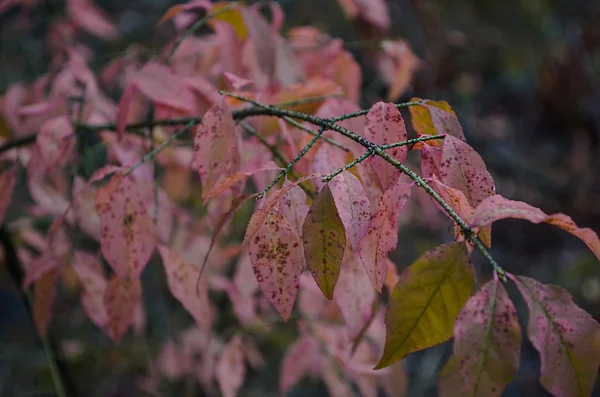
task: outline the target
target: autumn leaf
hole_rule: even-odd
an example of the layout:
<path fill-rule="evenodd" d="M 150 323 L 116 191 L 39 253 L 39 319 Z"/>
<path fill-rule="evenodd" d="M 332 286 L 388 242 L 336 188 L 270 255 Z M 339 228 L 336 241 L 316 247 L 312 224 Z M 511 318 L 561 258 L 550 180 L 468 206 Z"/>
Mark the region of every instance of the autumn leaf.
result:
<path fill-rule="evenodd" d="M 540 382 L 544 388 L 557 397 L 590 396 L 593 390 L 594 383 L 600 364 L 600 325 L 593 317 L 575 304 L 570 294 L 560 287 L 553 285 L 545 285 L 529 277 L 507 275 L 515 282 L 525 301 L 529 310 L 529 317 L 527 332 L 529 339 L 540 354 L 541 366 Z"/>
<path fill-rule="evenodd" d="M 470 298 L 459 314 L 454 324 L 454 353 L 440 373 L 439 388 L 440 396 L 500 396 L 506 386 L 514 377 L 518 369 L 520 357 L 521 331 L 516 310 L 501 282 L 497 277 L 484 285 L 475 295 Z"/>
<path fill-rule="evenodd" d="M 141 300 L 142 288 L 139 278 L 129 278 L 123 279 L 115 274 L 108 283 L 104 292 L 104 303 L 108 318 L 107 331 L 109 335 L 114 342 L 119 342 L 128 328 L 130 327 L 133 322 L 135 310 Z"/>
<path fill-rule="evenodd" d="M 210 331 L 212 324 L 212 316 L 208 292 L 208 286 L 206 280 L 200 277 L 200 272 L 196 267 L 186 261 L 176 252 L 163 245 L 159 245 L 158 250 L 161 256 L 167 279 L 169 289 L 173 295 L 193 317 L 199 327 L 206 332 Z"/>
<path fill-rule="evenodd" d="M 329 182 L 329 186 L 339 215 L 351 244 L 353 251 L 357 250 L 360 242 L 366 232 L 371 220 L 371 206 L 368 198 L 359 180 L 354 175 L 346 170 L 338 175 Z"/>
<path fill-rule="evenodd" d="M 281 395 L 285 395 L 308 373 L 313 373 L 317 372 L 321 361 L 321 352 L 319 346 L 319 342 L 313 337 L 309 335 L 304 335 L 288 347 L 283 359 L 280 367 L 279 384 L 279 388 Z"/>
<path fill-rule="evenodd" d="M 16 173 L 17 167 L 13 167 L 9 169 L 4 171 L 0 175 L 0 190 L 2 193 L 0 196 L 0 224 L 2 224 L 3 219 L 10 203 L 12 198 L 12 196 L 16 181 Z"/>
<path fill-rule="evenodd" d="M 402 116 L 394 104 L 379 102 L 372 106 L 366 116 L 364 134 L 365 138 L 378 145 L 389 144 L 407 140 L 407 131 Z M 396 183 L 402 172 L 379 156 L 374 156 L 369 161 L 384 190 L 389 188 Z M 405 162 L 407 155 L 407 146 L 400 146 L 387 150 L 388 154 L 401 162 Z"/>
<path fill-rule="evenodd" d="M 426 144 L 423 144 L 421 150 L 421 173 L 423 178 L 431 178 L 434 174 L 439 178 L 441 175 L 440 169 L 441 169 L 442 154 L 442 150 L 440 148 Z"/>
<path fill-rule="evenodd" d="M 39 335 L 44 336 L 47 332 L 48 326 L 52 317 L 52 307 L 56 294 L 57 285 L 56 284 L 60 275 L 60 269 L 54 268 L 47 272 L 36 281 L 34 285 L 33 319 Z"/>
<path fill-rule="evenodd" d="M 298 236 L 302 236 L 302 228 L 307 214 L 309 210 L 309 207 L 306 202 L 306 194 L 299 186 L 295 185 L 285 193 L 281 197 L 279 201 L 279 210 L 293 228 L 298 232 Z M 292 184 L 286 179 L 284 186 Z"/>
<path fill-rule="evenodd" d="M 386 317 L 386 340 L 383 355 L 375 369 L 382 369 L 414 352 L 442 343 L 451 338 L 453 323 L 472 292 L 474 285 L 473 268 L 465 245 L 460 243 L 450 243 L 435 248 L 425 253 L 403 272 L 391 296 Z"/>
<path fill-rule="evenodd" d="M 557 226 L 580 238 L 590 249 L 594 253 L 599 260 L 600 258 L 600 240 L 597 235 L 592 229 L 586 228 L 579 228 L 570 217 L 561 213 L 550 215 L 545 214 L 542 210 L 526 203 L 507 199 L 500 195 L 494 195 L 484 200 L 475 210 L 473 220 L 471 226 L 476 227 L 481 227 L 489 225 L 498 220 L 509 218 L 523 219 L 536 224 L 544 222 Z"/>
<path fill-rule="evenodd" d="M 222 393 L 223 397 L 234 397 L 236 396 L 244 381 L 246 370 L 244 362 L 244 358 L 242 340 L 240 336 L 236 335 L 229 341 L 222 351 L 215 368 L 215 377 Z"/>
<path fill-rule="evenodd" d="M 346 244 L 346 236 L 343 224 L 335 204 L 334 198 L 328 185 L 325 185 L 314 201 L 306 217 L 303 227 L 302 237 L 305 257 L 307 265 L 324 296 L 333 300 L 334 289 L 339 275 Z"/>
<path fill-rule="evenodd" d="M 153 252 L 156 244 L 152 219 L 146 210 L 144 193 L 139 184 L 130 176 L 126 176 L 112 192 L 105 204 L 101 208 L 100 214 L 101 228 L 101 237 L 100 242 L 103 256 L 117 275 L 122 278 L 130 276 L 136 277 L 140 275 Z M 98 190 L 96 202 L 98 208 L 98 194 L 102 192 Z M 120 180 L 120 173 L 115 178 Z"/>
<path fill-rule="evenodd" d="M 419 136 L 424 135 L 432 135 L 445 134 L 452 135 L 465 143 L 465 139 L 462 127 L 459 122 L 455 113 L 446 101 L 435 101 L 429 100 L 424 104 L 409 107 L 413 126 Z M 412 98 L 411 101 L 417 101 L 421 98 Z M 436 145 L 438 141 L 430 141 L 430 143 Z"/>
<path fill-rule="evenodd" d="M 266 298 L 271 302 L 284 321 L 288 320 L 293 308 L 299 286 L 299 279 L 305 267 L 305 262 L 299 235 L 296 230 L 286 219 L 278 209 L 274 208 L 252 239 L 249 246 L 249 255 L 257 282 Z"/>
<path fill-rule="evenodd" d="M 409 197 L 412 184 L 397 183 L 385 192 L 381 198 L 374 213 L 367 229 L 359 244 L 358 255 L 375 289 L 380 292 L 386 279 L 388 265 L 386 259 L 389 252 L 396 248 L 398 237 L 398 226 L 397 219 Z"/>
<path fill-rule="evenodd" d="M 62 166 L 69 161 L 69 157 L 73 152 L 75 145 L 75 141 L 74 130 L 70 121 L 66 116 L 60 116 L 46 121 L 40 128 L 39 132 L 36 136 L 36 144 L 39 149 L 40 161 L 49 168 Z"/>
<path fill-rule="evenodd" d="M 223 99 L 211 107 L 204 115 L 201 124 L 196 128 L 194 142 L 194 165 L 200 176 L 202 183 L 203 190 L 210 191 L 215 185 L 220 177 L 228 168 L 237 153 L 237 140 L 235 130 L 235 124 L 231 112 Z"/>
<path fill-rule="evenodd" d="M 100 328 L 104 330 L 108 323 L 108 316 L 104 300 L 104 294 L 108 283 L 106 279 L 98 257 L 82 251 L 76 251 L 74 255 L 72 266 L 78 280 L 82 288 L 80 299 L 85 312 L 92 322 Z"/>
<path fill-rule="evenodd" d="M 206 204 L 209 200 L 221 194 L 227 190 L 235 186 L 256 173 L 264 171 L 273 170 L 281 170 L 281 168 L 276 166 L 273 162 L 269 162 L 263 166 L 250 171 L 244 171 L 236 172 L 226 177 L 221 179 L 209 190 L 203 192 L 204 203 Z"/>

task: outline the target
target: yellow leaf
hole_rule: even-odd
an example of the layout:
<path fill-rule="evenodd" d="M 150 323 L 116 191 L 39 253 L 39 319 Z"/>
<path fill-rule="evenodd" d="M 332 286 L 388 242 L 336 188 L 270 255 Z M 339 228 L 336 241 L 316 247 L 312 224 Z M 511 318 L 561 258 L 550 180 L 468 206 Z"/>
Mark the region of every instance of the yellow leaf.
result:
<path fill-rule="evenodd" d="M 237 35 L 241 39 L 246 38 L 248 33 L 244 21 L 240 6 L 231 9 L 223 12 L 215 16 L 208 21 L 209 25 L 214 28 L 215 22 L 219 21 L 223 21 L 229 23 L 234 29 Z M 213 14 L 224 7 L 228 6 L 228 2 L 219 2 L 215 3 L 211 10 L 211 14 Z"/>
<path fill-rule="evenodd" d="M 382 369 L 404 358 L 410 353 L 442 343 L 451 338 L 455 319 L 469 297 L 474 287 L 473 269 L 465 244 L 451 243 L 436 248 L 425 253 L 402 274 L 391 296 L 386 319 L 386 339 L 383 356 L 375 369 Z"/>

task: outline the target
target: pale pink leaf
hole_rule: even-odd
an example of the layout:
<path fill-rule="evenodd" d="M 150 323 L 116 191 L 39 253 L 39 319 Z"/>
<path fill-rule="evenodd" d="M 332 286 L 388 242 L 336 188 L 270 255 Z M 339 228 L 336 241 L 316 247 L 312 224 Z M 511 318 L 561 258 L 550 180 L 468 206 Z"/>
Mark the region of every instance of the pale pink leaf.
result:
<path fill-rule="evenodd" d="M 368 321 L 371 315 L 373 301 L 376 297 L 375 290 L 365 270 L 364 266 L 347 250 L 336 286 L 334 293 L 334 301 L 339 307 L 352 338 L 356 337 Z"/>
<path fill-rule="evenodd" d="M 298 232 L 298 236 L 302 234 L 302 227 L 309 209 L 309 207 L 306 202 L 306 193 L 298 186 L 294 186 L 284 194 L 281 197 L 279 201 L 279 209 L 289 223 Z M 284 186 L 292 184 L 286 179 Z"/>
<path fill-rule="evenodd" d="M 258 284 L 266 297 L 273 305 L 282 317 L 283 321 L 288 320 L 294 305 L 299 286 L 299 278 L 305 267 L 304 257 L 301 242 L 296 229 L 292 227 L 279 210 L 275 209 L 267 215 L 263 224 L 252 238 L 249 247 L 249 255 Z"/>
<path fill-rule="evenodd" d="M 372 106 L 366 116 L 364 133 L 366 139 L 378 145 L 390 144 L 407 140 L 407 132 L 405 124 L 401 114 L 394 104 L 390 103 L 378 102 Z M 371 157 L 369 161 L 384 190 L 388 189 L 396 183 L 402 172 L 379 156 Z M 400 162 L 405 162 L 407 154 L 407 146 L 400 146 L 385 151 Z"/>
<path fill-rule="evenodd" d="M 103 298 L 108 318 L 107 331 L 112 340 L 119 343 L 128 328 L 132 325 L 135 312 L 141 298 L 142 288 L 139 278 L 129 278 L 121 279 L 118 275 L 114 275 L 107 284 Z"/>
<path fill-rule="evenodd" d="M 327 175 L 332 173 L 344 166 L 346 163 L 346 154 L 343 150 L 328 144 L 321 144 L 316 151 L 312 164 L 312 171 L 323 175 Z M 314 183 L 319 190 L 326 184 L 322 180 L 318 180 Z"/>
<path fill-rule="evenodd" d="M 239 91 L 240 90 L 244 89 L 245 87 L 254 85 L 254 81 L 239 76 L 235 74 L 227 72 L 225 72 L 224 75 L 228 82 L 234 89 Z"/>
<path fill-rule="evenodd" d="M 541 366 L 540 382 L 544 388 L 557 397 L 590 396 L 593 390 L 594 384 L 600 365 L 600 326 L 594 318 L 574 303 L 571 295 L 563 289 L 555 285 L 544 285 L 533 279 L 527 277 L 508 275 L 517 286 L 527 304 L 529 311 L 529 319 L 527 329 L 528 337 L 540 354 Z"/>
<path fill-rule="evenodd" d="M 156 243 L 152 218 L 148 213 L 144 203 L 146 198 L 139 185 L 130 175 L 123 178 L 120 184 L 111 193 L 108 200 L 99 213 L 101 222 L 101 237 L 100 242 L 103 255 L 113 270 L 119 277 L 124 278 L 129 276 L 136 277 L 140 275 L 153 252 Z"/>
<path fill-rule="evenodd" d="M 500 396 L 506 385 L 514 378 L 519 366 L 521 342 L 521 331 L 516 310 L 500 280 L 496 278 L 486 284 L 473 296 L 469 299 L 455 320 L 454 329 L 454 353 L 440 373 L 439 388 L 440 396 Z"/>
<path fill-rule="evenodd" d="M 306 335 L 301 337 L 290 346 L 286 352 L 280 368 L 279 384 L 279 388 L 281 395 L 286 395 L 307 373 L 317 373 L 321 364 L 321 353 L 318 341 L 312 336 Z"/>
<path fill-rule="evenodd" d="M 389 252 L 396 248 L 398 237 L 398 226 L 397 219 L 401 211 L 409 198 L 412 184 L 397 183 L 387 190 L 380 200 L 366 232 L 359 244 L 358 255 L 374 287 L 380 292 L 386 279 L 388 265 L 386 259 Z"/>
<path fill-rule="evenodd" d="M 533 223 L 538 223 L 545 222 L 559 227 L 565 230 L 579 238 L 588 246 L 598 259 L 600 259 L 600 240 L 598 236 L 592 229 L 586 228 L 579 228 L 569 216 L 560 213 L 548 215 L 539 209 L 523 202 L 510 200 L 498 195 L 494 195 L 484 200 L 475 210 L 473 220 L 471 224 L 474 227 L 483 227 L 501 219 L 512 218 L 523 219 Z"/>
<path fill-rule="evenodd" d="M 438 134 L 444 134 L 453 136 L 461 141 L 466 142 L 462 127 L 458 119 L 452 110 L 449 112 L 438 107 L 425 104 L 423 106 L 429 110 L 432 124 Z"/>
<path fill-rule="evenodd" d="M 128 119 L 130 106 L 136 92 L 136 88 L 134 84 L 129 84 L 125 89 L 122 94 L 118 104 L 117 115 L 117 128 L 116 128 L 118 139 L 121 140 L 125 135 Z"/>
<path fill-rule="evenodd" d="M 88 253 L 76 250 L 73 260 L 72 266 L 78 280 L 82 288 L 81 297 L 81 303 L 87 315 L 94 324 L 103 329 L 108 325 L 108 316 L 104 302 L 104 294 L 108 283 L 107 282 L 98 257 Z"/>
<path fill-rule="evenodd" d="M 252 7 L 245 7 L 240 10 L 250 39 L 254 46 L 256 59 L 261 70 L 265 75 L 270 77 L 274 76 L 275 71 L 276 47 L 275 34 L 271 29 L 264 17 L 260 14 L 256 8 Z"/>
<path fill-rule="evenodd" d="M 243 384 L 245 378 L 246 372 L 242 342 L 241 336 L 236 335 L 229 341 L 222 351 L 215 368 L 215 377 L 222 393 L 223 397 L 234 397 L 238 395 L 239 390 Z"/>
<path fill-rule="evenodd" d="M 223 99 L 208 110 L 204 115 L 201 124 L 196 128 L 194 142 L 194 165 L 200 176 L 202 183 L 203 190 L 210 191 L 215 185 L 220 177 L 229 167 L 234 158 L 237 154 L 237 145 L 235 129 L 235 124 L 231 112 Z"/>
<path fill-rule="evenodd" d="M 192 316 L 200 328 L 206 332 L 210 331 L 212 324 L 212 315 L 210 309 L 210 304 L 208 294 L 208 286 L 205 278 L 200 278 L 200 272 L 196 267 L 182 259 L 178 253 L 169 249 L 165 246 L 159 245 L 158 249 L 162 259 L 168 283 L 169 289 L 175 298 L 179 300 L 184 307 Z"/>
<path fill-rule="evenodd" d="M 358 15 L 362 18 L 378 28 L 382 30 L 388 30 L 390 26 L 390 13 L 387 4 L 385 0 L 353 0 L 358 8 Z"/>
<path fill-rule="evenodd" d="M 359 243 L 366 232 L 371 220 L 371 206 L 368 198 L 359 180 L 350 172 L 344 171 L 331 180 L 329 184 L 337 209 L 351 244 L 353 252 L 358 249 Z"/>
<path fill-rule="evenodd" d="M 3 219 L 11 201 L 16 181 L 16 174 L 17 168 L 16 166 L 4 171 L 0 175 L 0 224 L 2 224 Z"/>
<path fill-rule="evenodd" d="M 108 20 L 102 11 L 90 0 L 67 0 L 67 12 L 72 22 L 80 28 L 98 37 L 109 40 L 117 39 L 119 35 L 117 28 L 110 22 Z"/>
<path fill-rule="evenodd" d="M 100 240 L 100 219 L 95 207 L 95 190 L 79 176 L 76 176 L 73 182 L 72 205 L 76 220 L 83 231 L 98 241 Z"/>
<path fill-rule="evenodd" d="M 493 195 L 495 191 L 495 187 L 492 177 L 487 170 L 485 164 L 480 156 L 474 149 L 464 142 L 450 135 L 446 135 L 442 150 L 442 155 L 440 171 L 440 178 L 442 182 L 452 188 L 462 191 L 465 195 L 471 206 L 475 208 L 486 198 Z"/>

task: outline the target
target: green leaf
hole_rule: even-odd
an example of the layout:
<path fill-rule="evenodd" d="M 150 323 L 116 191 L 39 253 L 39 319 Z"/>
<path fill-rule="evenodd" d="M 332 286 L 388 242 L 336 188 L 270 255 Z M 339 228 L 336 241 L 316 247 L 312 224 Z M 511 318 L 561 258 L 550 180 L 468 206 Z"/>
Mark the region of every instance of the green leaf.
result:
<path fill-rule="evenodd" d="M 516 310 L 501 282 L 496 278 L 483 286 L 475 295 L 470 298 L 458 316 L 454 325 L 454 353 L 441 371 L 438 390 L 440 396 L 500 396 L 508 382 L 514 378 L 519 365 L 521 341 L 521 331 Z"/>
<path fill-rule="evenodd" d="M 346 236 L 343 224 L 338 212 L 329 186 L 325 185 L 314 201 L 306 217 L 303 227 L 303 241 L 304 253 L 307 265 L 317 284 L 327 299 L 333 299 L 334 288 L 338 278 L 346 244 Z"/>
<path fill-rule="evenodd" d="M 454 320 L 472 292 L 474 285 L 473 268 L 465 244 L 451 243 L 434 248 L 425 253 L 406 270 L 402 274 L 392 293 L 386 317 L 386 341 L 382 358 L 374 369 L 382 369 L 404 358 L 410 353 L 430 347 L 444 342 L 452 336 Z"/>

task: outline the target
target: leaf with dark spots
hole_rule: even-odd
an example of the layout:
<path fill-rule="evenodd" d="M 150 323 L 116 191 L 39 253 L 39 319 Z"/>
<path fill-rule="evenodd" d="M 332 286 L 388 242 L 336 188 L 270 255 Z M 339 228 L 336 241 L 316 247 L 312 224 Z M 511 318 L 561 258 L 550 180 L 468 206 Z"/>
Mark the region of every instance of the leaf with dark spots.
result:
<path fill-rule="evenodd" d="M 554 285 L 545 285 L 533 279 L 526 277 L 507 274 L 515 282 L 527 305 L 529 312 L 529 319 L 527 327 L 527 335 L 536 349 L 540 353 L 541 367 L 540 383 L 547 390 L 555 396 L 560 397 L 590 396 L 593 390 L 594 384 L 600 365 L 600 325 L 593 317 L 575 304 L 571 295 L 563 289 Z"/>
<path fill-rule="evenodd" d="M 118 342 L 122 339 L 123 335 L 133 322 L 135 310 L 141 298 L 142 290 L 141 284 L 139 278 L 127 278 L 123 279 L 115 274 L 109 281 L 104 293 L 104 302 L 108 317 L 107 332 L 113 341 Z"/>
<path fill-rule="evenodd" d="M 358 255 L 375 289 L 380 292 L 386 279 L 388 265 L 386 259 L 389 252 L 396 248 L 398 237 L 398 227 L 397 218 L 410 196 L 410 190 L 413 184 L 397 183 L 386 191 L 379 201 L 375 212 L 363 237 L 360 241 L 358 251 Z"/>
<path fill-rule="evenodd" d="M 419 136 L 426 135 L 433 135 L 446 134 L 451 135 L 464 142 L 466 141 L 464 135 L 462 127 L 454 111 L 446 101 L 436 101 L 428 100 L 426 104 L 409 107 L 413 126 Z M 441 145 L 438 140 L 429 142 L 433 145 Z M 419 98 L 412 98 L 411 101 L 419 100 Z"/>
<path fill-rule="evenodd" d="M 286 219 L 278 209 L 274 208 L 272 212 L 268 214 L 264 223 L 251 240 L 249 247 L 249 255 L 257 282 L 265 296 L 280 314 L 284 322 L 288 320 L 293 308 L 299 287 L 300 277 L 305 267 L 304 256 L 299 236 L 296 230 Z"/>
<path fill-rule="evenodd" d="M 521 331 L 516 310 L 503 285 L 497 277 L 484 285 L 475 295 L 470 298 L 459 314 L 454 324 L 454 353 L 440 373 L 439 386 L 440 396 L 500 396 L 506 385 L 514 378 L 519 365 L 521 341 Z"/>
<path fill-rule="evenodd" d="M 329 186 L 325 185 L 314 201 L 306 217 L 303 227 L 302 237 L 305 257 L 307 265 L 317 284 L 327 299 L 333 299 L 334 289 L 339 275 L 346 244 L 346 236 L 343 223 L 337 210 L 334 199 Z"/>

